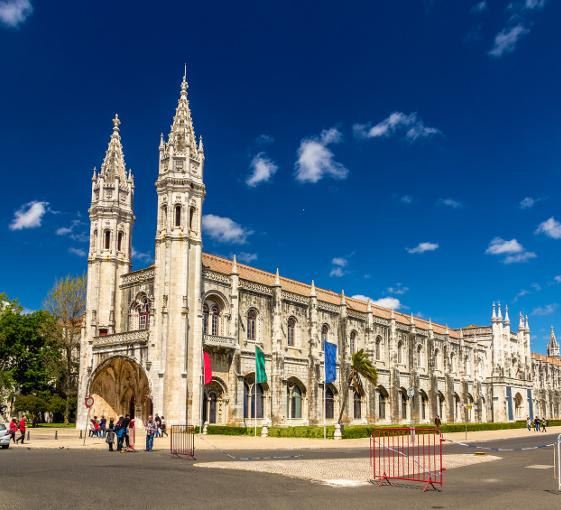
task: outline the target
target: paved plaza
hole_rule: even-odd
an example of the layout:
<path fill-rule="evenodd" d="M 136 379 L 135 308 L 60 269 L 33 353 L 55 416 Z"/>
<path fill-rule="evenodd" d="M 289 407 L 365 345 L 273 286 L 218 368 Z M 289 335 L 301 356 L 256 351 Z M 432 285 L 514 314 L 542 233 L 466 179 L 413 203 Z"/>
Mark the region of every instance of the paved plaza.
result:
<path fill-rule="evenodd" d="M 444 449 L 444 491 L 422 493 L 419 484 L 396 484 L 379 488 L 367 482 L 369 475 L 369 453 L 366 440 L 322 441 L 318 440 L 212 436 L 197 437 L 196 460 L 173 458 L 168 454 L 168 439 L 157 439 L 154 453 L 111 453 L 104 451 L 101 440 L 87 439 L 85 448 L 77 444 L 78 440 L 71 436 L 76 431 L 65 431 L 57 440 L 35 437 L 30 444 L 0 451 L 0 467 L 3 473 L 0 488 L 0 508 L 93 508 L 123 506 L 127 508 L 250 508 L 254 507 L 278 509 L 311 508 L 416 508 L 493 509 L 560 508 L 561 497 L 554 489 L 552 447 L 510 452 L 489 452 L 485 455 L 473 455 L 476 450 L 449 442 Z M 528 448 L 553 442 L 557 436 L 553 433 L 529 433 L 524 430 L 471 433 L 471 439 L 482 446 L 512 449 Z M 448 439 L 461 440 L 461 434 L 449 434 Z"/>

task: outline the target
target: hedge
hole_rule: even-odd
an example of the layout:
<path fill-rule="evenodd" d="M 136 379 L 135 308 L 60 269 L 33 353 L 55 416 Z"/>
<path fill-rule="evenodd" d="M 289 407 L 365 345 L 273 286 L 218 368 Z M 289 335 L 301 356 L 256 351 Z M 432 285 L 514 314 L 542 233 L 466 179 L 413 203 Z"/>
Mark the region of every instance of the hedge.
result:
<path fill-rule="evenodd" d="M 471 431 L 518 429 L 526 427 L 526 421 L 516 421 L 518 422 L 461 423 L 442 424 L 441 429 L 442 433 L 463 432 L 466 430 Z M 269 427 L 269 437 L 314 438 L 323 438 L 323 426 L 298 426 L 294 427 Z M 401 424 L 396 425 L 370 425 L 348 426 L 342 427 L 342 438 L 349 439 L 366 438 L 371 436 L 373 430 L 397 427 L 402 427 L 406 429 L 407 425 Z M 210 435 L 245 435 L 250 436 L 254 435 L 254 427 L 209 425 L 206 432 Z M 334 432 L 334 426 L 327 426 L 327 438 L 333 438 Z M 548 426 L 561 426 L 561 420 L 548 420 Z M 428 429 L 435 428 L 433 424 L 420 424 L 415 427 Z M 261 432 L 261 427 L 257 427 L 257 435 L 260 436 Z M 198 433 L 198 427 L 196 429 Z"/>

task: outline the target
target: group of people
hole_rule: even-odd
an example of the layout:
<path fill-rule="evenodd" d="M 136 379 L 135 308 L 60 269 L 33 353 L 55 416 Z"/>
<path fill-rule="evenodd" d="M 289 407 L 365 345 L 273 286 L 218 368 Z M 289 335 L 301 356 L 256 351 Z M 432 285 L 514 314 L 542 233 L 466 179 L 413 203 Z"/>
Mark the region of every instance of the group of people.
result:
<path fill-rule="evenodd" d="M 546 428 L 547 426 L 547 420 L 544 418 L 540 418 L 536 416 L 533 420 L 528 416 L 526 421 L 527 423 L 527 427 L 528 431 L 535 430 L 533 431 L 539 432 L 540 430 L 543 432 L 547 432 Z"/>
<path fill-rule="evenodd" d="M 103 415 L 99 421 L 95 415 L 90 422 L 90 437 L 103 437 L 108 445 L 109 451 L 114 451 L 115 438 L 117 441 L 117 451 L 125 451 L 133 449 L 135 444 L 131 447 L 130 434 L 130 430 L 135 428 L 134 420 L 128 414 L 119 418 L 115 424 L 114 418 L 110 418 L 109 424 Z M 153 449 L 154 438 L 159 437 L 168 436 L 166 428 L 165 418 L 156 414 L 156 417 L 150 416 L 145 424 L 146 436 L 146 451 L 150 453 Z"/>
<path fill-rule="evenodd" d="M 26 420 L 24 416 L 18 421 L 14 416 L 10 422 L 9 429 L 9 433 L 12 441 L 15 445 L 20 441 L 22 445 L 24 444 L 26 428 Z M 18 431 L 20 432 L 20 436 L 16 439 L 16 436 Z"/>

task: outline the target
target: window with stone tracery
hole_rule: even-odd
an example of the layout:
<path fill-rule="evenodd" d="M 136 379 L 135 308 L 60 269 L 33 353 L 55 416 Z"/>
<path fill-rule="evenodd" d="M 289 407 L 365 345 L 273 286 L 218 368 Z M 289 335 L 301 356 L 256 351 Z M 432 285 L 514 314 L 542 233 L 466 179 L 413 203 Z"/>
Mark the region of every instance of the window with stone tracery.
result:
<path fill-rule="evenodd" d="M 287 340 L 288 346 L 295 346 L 295 336 L 296 324 L 296 320 L 293 316 L 288 319 L 287 328 Z"/>
<path fill-rule="evenodd" d="M 321 338 L 322 342 L 328 341 L 328 337 L 329 327 L 326 323 L 322 326 L 321 333 Z"/>
<path fill-rule="evenodd" d="M 144 330 L 150 328 L 150 301 L 145 293 L 139 293 L 131 306 L 129 324 L 129 329 L 133 330 L 135 329 Z"/>
<path fill-rule="evenodd" d="M 403 343 L 400 341 L 397 346 L 397 363 L 399 364 L 403 363 Z"/>
<path fill-rule="evenodd" d="M 180 227 L 181 225 L 181 214 L 182 210 L 181 205 L 180 206 L 179 204 L 175 206 L 175 225 L 176 227 Z"/>
<path fill-rule="evenodd" d="M 355 352 L 356 346 L 357 333 L 356 331 L 352 331 L 350 337 L 349 345 L 351 357 Z"/>
<path fill-rule="evenodd" d="M 123 251 L 123 242 L 124 234 L 121 230 L 118 234 L 117 246 L 117 250 L 120 252 Z"/>
<path fill-rule="evenodd" d="M 247 339 L 253 341 L 257 340 L 256 339 L 257 313 L 253 308 L 248 311 L 247 318 Z"/>
<path fill-rule="evenodd" d="M 381 360 L 382 354 L 381 355 L 382 345 L 382 339 L 379 335 L 376 340 L 375 347 L 375 354 L 376 360 Z"/>
<path fill-rule="evenodd" d="M 105 230 L 104 235 L 104 249 L 109 250 L 110 248 L 111 233 L 110 230 Z"/>

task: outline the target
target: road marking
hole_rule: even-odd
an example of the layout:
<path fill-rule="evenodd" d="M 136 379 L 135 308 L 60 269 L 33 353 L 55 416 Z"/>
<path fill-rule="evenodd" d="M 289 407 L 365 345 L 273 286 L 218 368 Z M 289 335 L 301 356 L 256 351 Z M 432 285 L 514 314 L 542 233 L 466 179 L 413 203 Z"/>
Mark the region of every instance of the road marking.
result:
<path fill-rule="evenodd" d="M 363 481 L 351 480 L 345 479 L 330 479 L 322 481 L 327 485 L 338 487 L 353 487 L 366 486 L 370 483 Z"/>
<path fill-rule="evenodd" d="M 548 465 L 534 464 L 536 465 L 532 465 L 526 466 L 526 468 L 531 469 L 540 469 L 544 470 L 546 469 L 550 469 L 554 467 L 553 465 Z"/>

